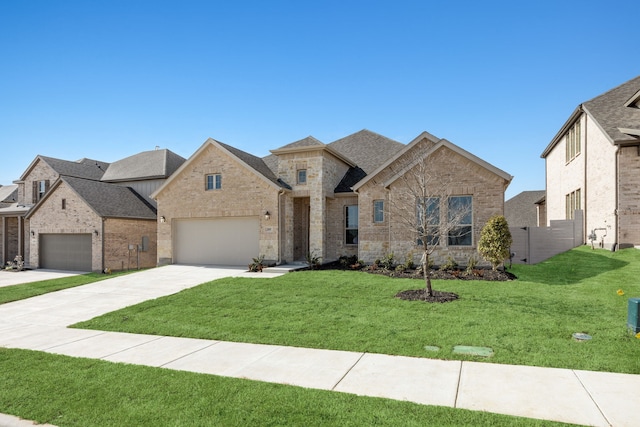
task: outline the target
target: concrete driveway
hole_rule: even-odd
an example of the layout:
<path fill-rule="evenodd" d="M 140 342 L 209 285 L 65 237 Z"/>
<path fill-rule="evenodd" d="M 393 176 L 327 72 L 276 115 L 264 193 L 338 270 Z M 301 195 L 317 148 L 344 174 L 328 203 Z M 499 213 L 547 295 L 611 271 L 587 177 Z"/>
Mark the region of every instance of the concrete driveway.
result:
<path fill-rule="evenodd" d="M 0 271 L 0 287 L 46 280 L 62 278 L 80 274 L 84 274 L 84 272 L 75 272 L 55 270 L 37 269 L 39 270 L 25 270 L 21 271 L 9 270 L 10 271 L 4 270 Z"/>

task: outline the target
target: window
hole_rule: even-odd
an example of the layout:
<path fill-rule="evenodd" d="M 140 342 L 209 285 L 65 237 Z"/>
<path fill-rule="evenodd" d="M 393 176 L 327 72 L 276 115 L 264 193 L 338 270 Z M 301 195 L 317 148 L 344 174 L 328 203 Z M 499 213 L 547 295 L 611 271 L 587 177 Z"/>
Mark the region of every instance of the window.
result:
<path fill-rule="evenodd" d="M 49 188 L 49 180 L 42 180 L 38 181 L 33 181 L 33 185 L 32 202 L 35 203 L 42 199 L 42 198 L 48 190 Z"/>
<path fill-rule="evenodd" d="M 568 163 L 580 154 L 581 150 L 581 125 L 579 119 L 567 133 L 565 138 L 566 146 L 566 162 Z"/>
<path fill-rule="evenodd" d="M 471 246 L 473 241 L 472 234 L 472 220 L 473 216 L 472 203 L 472 196 L 453 196 L 448 198 L 448 223 L 452 226 L 448 233 L 447 244 L 453 246 Z"/>
<path fill-rule="evenodd" d="M 141 252 L 145 252 L 148 251 L 149 243 L 149 237 L 147 236 L 142 236 L 142 239 L 141 244 L 139 249 Z"/>
<path fill-rule="evenodd" d="M 565 196 L 566 200 L 566 219 L 574 219 L 575 215 L 575 211 L 581 209 L 581 191 L 582 190 L 578 189 L 570 193 Z"/>
<path fill-rule="evenodd" d="M 64 210 L 66 209 L 66 199 L 63 198 L 61 201 L 61 209 Z"/>
<path fill-rule="evenodd" d="M 417 229 L 418 235 L 417 245 L 423 245 L 423 238 L 427 237 L 427 245 L 439 245 L 440 206 L 440 198 L 436 197 L 429 197 L 425 198 L 417 198 L 416 208 L 418 231 Z"/>
<path fill-rule="evenodd" d="M 345 206 L 345 243 L 348 245 L 354 245 L 358 244 L 358 205 Z"/>
<path fill-rule="evenodd" d="M 307 170 L 305 169 L 301 169 L 297 170 L 297 183 L 300 184 L 306 184 L 307 180 Z"/>
<path fill-rule="evenodd" d="M 210 175 L 206 175 L 206 190 L 216 190 L 221 189 L 221 174 L 208 174 Z"/>
<path fill-rule="evenodd" d="M 373 219 L 374 223 L 380 223 L 384 222 L 384 201 L 382 200 L 374 200 L 373 205 Z"/>

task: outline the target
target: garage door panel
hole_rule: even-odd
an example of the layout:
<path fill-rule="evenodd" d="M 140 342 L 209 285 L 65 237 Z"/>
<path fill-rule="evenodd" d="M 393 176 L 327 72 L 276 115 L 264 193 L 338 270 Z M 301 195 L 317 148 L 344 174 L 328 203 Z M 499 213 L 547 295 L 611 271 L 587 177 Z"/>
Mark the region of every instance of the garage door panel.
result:
<path fill-rule="evenodd" d="M 39 239 L 39 267 L 49 269 L 77 271 L 92 271 L 92 239 L 91 234 L 40 234 Z"/>
<path fill-rule="evenodd" d="M 246 265 L 259 254 L 259 220 L 255 217 L 245 217 L 241 218 L 197 219 L 176 220 L 175 245 L 175 262 L 185 264 L 240 265 Z"/>

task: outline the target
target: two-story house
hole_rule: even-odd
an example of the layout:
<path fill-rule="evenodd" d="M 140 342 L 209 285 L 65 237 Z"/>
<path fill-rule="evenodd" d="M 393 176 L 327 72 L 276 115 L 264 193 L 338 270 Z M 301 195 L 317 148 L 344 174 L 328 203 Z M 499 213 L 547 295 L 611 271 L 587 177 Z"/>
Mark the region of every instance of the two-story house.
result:
<path fill-rule="evenodd" d="M 269 156 L 260 158 L 210 138 L 153 194 L 158 206 L 158 264 L 181 263 L 196 264 L 245 265 L 260 255 L 275 263 L 305 260 L 310 254 L 326 262 L 354 254 L 367 263 L 393 252 L 399 260 L 420 248 L 414 234 L 403 225 L 392 207 L 398 196 L 404 192 L 404 175 L 420 165 L 427 164 L 434 175 L 445 177 L 450 184 L 444 193 L 436 195 L 442 224 L 446 222 L 452 206 L 464 205 L 470 211 L 457 231 L 464 230 L 464 238 L 440 239 L 434 258 L 437 263 L 452 255 L 462 264 L 476 254 L 480 229 L 492 215 L 503 214 L 505 190 L 512 179 L 510 175 L 446 140 L 435 137 L 425 132 L 406 145 L 369 131 L 364 130 L 327 144 L 311 137 L 272 150 Z M 416 200 L 411 198 L 409 211 L 415 212 Z"/>
<path fill-rule="evenodd" d="M 17 254 L 21 254 L 29 267 L 82 271 L 101 271 L 108 268 L 114 270 L 156 266 L 156 213 L 155 202 L 149 196 L 184 162 L 183 158 L 166 149 L 141 152 L 113 163 L 86 159 L 70 161 L 43 156 L 37 156 L 16 183 L 18 187 L 18 201 L 12 217 L 6 219 L 8 247 L 6 256 L 12 259 Z"/>
<path fill-rule="evenodd" d="M 626 247 L 640 245 L 640 132 L 640 76 L 579 105 L 574 111 L 542 153 L 541 157 L 545 159 L 546 175 L 546 203 L 548 220 L 573 218 L 575 210 L 584 210 L 584 243 L 592 242 L 606 248 Z"/>

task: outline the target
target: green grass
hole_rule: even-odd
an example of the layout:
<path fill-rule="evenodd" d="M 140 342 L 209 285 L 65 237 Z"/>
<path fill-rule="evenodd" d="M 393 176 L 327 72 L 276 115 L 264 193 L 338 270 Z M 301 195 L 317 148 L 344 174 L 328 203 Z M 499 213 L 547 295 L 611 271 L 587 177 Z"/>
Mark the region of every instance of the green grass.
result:
<path fill-rule="evenodd" d="M 640 342 L 626 330 L 628 296 L 640 296 L 640 250 L 630 249 L 613 253 L 583 246 L 534 266 L 514 266 L 512 270 L 520 279 L 508 282 L 464 281 L 434 281 L 434 289 L 458 292 L 460 300 L 444 304 L 402 301 L 393 297 L 398 291 L 423 287 L 423 281 L 391 278 L 359 272 L 335 271 L 309 271 L 288 274 L 274 279 L 229 278 L 215 281 L 172 295 L 123 309 L 74 326 L 84 328 L 244 342 L 260 343 L 461 360 L 487 360 L 452 353 L 454 345 L 489 346 L 495 351 L 490 362 L 630 373 L 640 374 Z M 570 336 L 575 332 L 589 333 L 594 338 L 587 342 L 577 342 Z M 439 346 L 439 352 L 425 351 L 424 346 Z M 624 297 L 617 294 L 618 288 L 625 291 Z"/>
<path fill-rule="evenodd" d="M 111 275 L 107 275 L 100 273 L 90 273 L 54 279 L 8 286 L 0 287 L 0 304 L 16 301 L 48 293 L 57 291 L 111 278 L 118 275 L 128 274 L 134 271 L 115 272 Z M 21 274 L 19 273 L 5 273 L 8 274 Z"/>
<path fill-rule="evenodd" d="M 31 351 L 0 348 L 0 412 L 12 414 L 41 423 L 50 423 L 60 427 L 125 426 L 277 426 L 285 425 L 324 426 L 480 426 L 560 426 L 564 424 L 457 409 L 424 405 L 267 383 L 86 359 L 82 359 Z"/>

